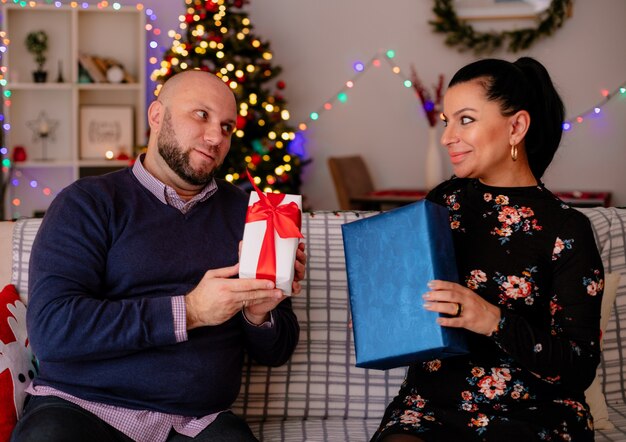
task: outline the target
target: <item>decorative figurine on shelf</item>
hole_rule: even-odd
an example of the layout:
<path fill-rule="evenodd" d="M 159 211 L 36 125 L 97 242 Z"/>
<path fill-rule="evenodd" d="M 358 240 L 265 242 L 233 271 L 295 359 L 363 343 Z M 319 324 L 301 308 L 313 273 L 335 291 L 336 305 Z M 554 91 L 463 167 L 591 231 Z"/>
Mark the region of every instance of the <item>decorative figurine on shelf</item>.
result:
<path fill-rule="evenodd" d="M 56 82 L 59 83 L 64 83 L 63 68 L 62 60 L 59 60 L 58 65 L 58 73 Z"/>
<path fill-rule="evenodd" d="M 27 160 L 27 155 L 25 147 L 21 146 L 22 145 L 18 145 L 13 148 L 13 154 L 12 156 L 13 162 L 23 162 Z"/>
<path fill-rule="evenodd" d="M 54 139 L 54 132 L 59 124 L 58 121 L 49 119 L 44 111 L 42 111 L 36 120 L 31 120 L 26 123 L 28 127 L 32 130 L 34 135 L 33 137 L 34 141 L 41 141 L 42 145 L 42 153 L 41 160 L 48 160 L 47 153 L 47 143 L 49 139 Z"/>
<path fill-rule="evenodd" d="M 47 72 L 43 68 L 46 61 L 46 53 L 48 49 L 48 36 L 46 32 L 42 30 L 30 32 L 27 36 L 25 42 L 28 52 L 35 55 L 35 61 L 37 64 L 37 70 L 33 72 L 33 80 L 37 83 L 44 83 L 47 79 Z"/>
<path fill-rule="evenodd" d="M 111 83 L 122 83 L 124 80 L 125 74 L 123 68 L 118 65 L 112 65 L 107 69 L 106 74 L 107 80 Z"/>
<path fill-rule="evenodd" d="M 118 153 L 115 159 L 121 161 L 131 160 L 130 159 L 130 157 L 124 147 L 122 147 L 118 152 Z"/>

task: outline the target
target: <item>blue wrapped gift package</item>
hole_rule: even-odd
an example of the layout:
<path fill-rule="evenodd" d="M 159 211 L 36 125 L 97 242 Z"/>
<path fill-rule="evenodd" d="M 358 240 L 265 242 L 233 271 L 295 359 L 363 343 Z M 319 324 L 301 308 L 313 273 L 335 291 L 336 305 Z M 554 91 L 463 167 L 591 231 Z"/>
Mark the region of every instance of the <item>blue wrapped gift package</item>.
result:
<path fill-rule="evenodd" d="M 427 283 L 434 279 L 459 282 L 447 208 L 426 200 L 422 200 L 415 203 L 342 225 L 342 231 L 348 281 L 348 286 L 353 326 L 357 367 L 379 369 L 384 370 L 417 362 L 467 353 L 465 329 L 443 327 L 435 322 L 440 313 L 425 310 L 422 295 L 429 290 Z"/>

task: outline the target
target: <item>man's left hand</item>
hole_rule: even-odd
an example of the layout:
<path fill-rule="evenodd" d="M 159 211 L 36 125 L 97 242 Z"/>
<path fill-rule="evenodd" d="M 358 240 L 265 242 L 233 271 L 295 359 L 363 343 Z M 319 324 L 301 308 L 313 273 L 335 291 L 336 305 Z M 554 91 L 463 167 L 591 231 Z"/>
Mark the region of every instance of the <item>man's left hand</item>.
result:
<path fill-rule="evenodd" d="M 274 299 L 261 301 L 261 300 L 248 303 L 243 308 L 245 317 L 252 323 L 258 325 L 268 320 L 270 311 L 274 309 L 279 303 L 287 297 L 285 294 L 281 299 L 275 300 Z M 306 269 L 307 256 L 305 252 L 305 243 L 299 243 L 296 253 L 294 280 L 292 284 L 292 295 L 298 295 L 301 291 L 301 285 L 299 281 L 304 280 Z"/>

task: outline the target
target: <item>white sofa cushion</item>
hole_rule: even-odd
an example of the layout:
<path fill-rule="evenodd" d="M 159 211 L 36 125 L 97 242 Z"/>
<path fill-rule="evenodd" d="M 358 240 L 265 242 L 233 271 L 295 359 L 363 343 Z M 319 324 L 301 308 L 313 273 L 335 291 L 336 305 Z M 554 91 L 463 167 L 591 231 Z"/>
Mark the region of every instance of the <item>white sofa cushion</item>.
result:
<path fill-rule="evenodd" d="M 347 288 L 340 224 L 375 214 L 371 212 L 315 212 L 303 214 L 303 227 L 308 255 L 307 274 L 301 295 L 294 297 L 294 308 L 301 325 L 301 339 L 291 360 L 282 367 L 272 368 L 255 366 L 246 362 L 240 395 L 233 410 L 247 419 L 262 442 L 305 440 L 312 442 L 367 441 L 377 426 L 386 406 L 397 392 L 404 378 L 405 368 L 383 371 L 355 368 L 352 332 L 348 327 L 349 316 Z M 624 390 L 626 383 L 623 362 L 626 357 L 621 324 L 626 324 L 626 279 L 622 277 L 613 311 L 604 338 L 603 361 L 597 372 L 603 383 L 609 415 L 615 428 L 611 430 L 596 430 L 596 441 L 626 441 L 626 408 Z M 626 273 L 625 242 L 626 209 L 579 209 L 591 219 L 606 272 Z M 27 219 L 16 222 L 13 238 L 13 282 L 23 295 L 27 296 L 27 266 L 33 240 L 41 220 Z"/>

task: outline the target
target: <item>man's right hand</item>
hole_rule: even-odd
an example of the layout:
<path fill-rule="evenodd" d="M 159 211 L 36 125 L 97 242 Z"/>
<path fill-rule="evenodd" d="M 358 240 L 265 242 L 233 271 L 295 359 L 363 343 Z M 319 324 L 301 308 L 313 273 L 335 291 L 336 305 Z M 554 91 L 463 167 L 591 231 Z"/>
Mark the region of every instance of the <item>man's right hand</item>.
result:
<path fill-rule="evenodd" d="M 185 297 L 187 325 L 188 330 L 198 327 L 219 325 L 227 321 L 240 311 L 243 307 L 284 298 L 282 290 L 276 289 L 273 281 L 258 279 L 231 279 L 230 277 L 238 275 L 239 264 L 236 265 L 207 271 L 198 285 L 189 293 Z"/>

